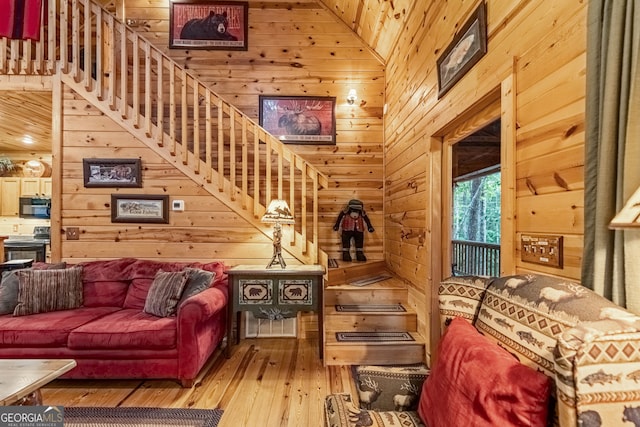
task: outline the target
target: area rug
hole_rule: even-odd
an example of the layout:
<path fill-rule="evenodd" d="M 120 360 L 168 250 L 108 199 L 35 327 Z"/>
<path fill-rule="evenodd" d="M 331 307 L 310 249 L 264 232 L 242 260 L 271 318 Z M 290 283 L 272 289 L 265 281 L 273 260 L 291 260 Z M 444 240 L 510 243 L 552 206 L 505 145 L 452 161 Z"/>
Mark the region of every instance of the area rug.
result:
<path fill-rule="evenodd" d="M 384 342 L 407 341 L 414 341 L 414 338 L 407 332 L 336 332 L 336 337 L 338 342 Z"/>
<path fill-rule="evenodd" d="M 136 427 L 216 427 L 224 411 L 217 409 L 210 410 L 204 409 L 138 407 L 118 407 L 114 408 L 98 407 L 64 407 L 64 427 L 111 427 L 115 426 Z"/>
<path fill-rule="evenodd" d="M 400 304 L 340 304 L 335 306 L 336 312 L 406 312 L 406 309 Z"/>

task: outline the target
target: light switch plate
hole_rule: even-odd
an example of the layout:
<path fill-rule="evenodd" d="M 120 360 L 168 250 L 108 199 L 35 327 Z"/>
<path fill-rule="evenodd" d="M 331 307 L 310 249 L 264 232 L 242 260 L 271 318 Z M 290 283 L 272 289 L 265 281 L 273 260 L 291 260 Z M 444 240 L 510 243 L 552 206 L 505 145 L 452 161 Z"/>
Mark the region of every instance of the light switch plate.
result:
<path fill-rule="evenodd" d="M 521 237 L 521 261 L 545 265 L 558 268 L 563 268 L 563 236 L 551 235 L 527 235 L 523 234 Z"/>
<path fill-rule="evenodd" d="M 184 206 L 184 201 L 182 200 L 173 200 L 172 203 L 172 210 L 175 211 L 184 211 L 185 207 Z"/>

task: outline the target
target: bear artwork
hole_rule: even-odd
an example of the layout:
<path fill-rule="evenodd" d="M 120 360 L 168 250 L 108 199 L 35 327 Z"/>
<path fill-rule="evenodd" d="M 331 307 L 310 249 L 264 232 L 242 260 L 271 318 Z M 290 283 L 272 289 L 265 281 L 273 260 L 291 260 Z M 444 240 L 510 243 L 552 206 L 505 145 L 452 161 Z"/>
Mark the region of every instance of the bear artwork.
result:
<path fill-rule="evenodd" d="M 374 228 L 364 210 L 364 204 L 359 200 L 353 199 L 348 202 L 346 207 L 341 211 L 333 228 L 336 232 L 341 226 L 342 230 L 341 238 L 342 242 L 342 260 L 348 262 L 353 261 L 350 254 L 351 240 L 353 240 L 356 248 L 356 260 L 362 262 L 367 261 L 363 251 L 365 223 L 369 232 L 374 232 Z"/>
<path fill-rule="evenodd" d="M 186 22 L 180 33 L 180 38 L 184 40 L 225 40 L 238 41 L 237 37 L 228 32 L 228 24 L 227 13 L 226 11 L 221 14 L 218 14 L 211 11 L 207 17 L 199 19 L 192 19 Z"/>

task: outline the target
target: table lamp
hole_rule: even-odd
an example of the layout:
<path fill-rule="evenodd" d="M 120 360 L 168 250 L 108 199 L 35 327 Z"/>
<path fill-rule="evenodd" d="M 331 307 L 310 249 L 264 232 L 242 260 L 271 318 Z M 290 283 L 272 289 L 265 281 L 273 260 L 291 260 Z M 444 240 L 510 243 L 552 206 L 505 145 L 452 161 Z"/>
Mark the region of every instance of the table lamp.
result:
<path fill-rule="evenodd" d="M 610 230 L 611 229 L 640 228 L 640 186 L 629 199 L 619 213 L 612 220 L 609 225 Z"/>
<path fill-rule="evenodd" d="M 274 199 L 270 203 L 266 211 L 261 220 L 263 223 L 274 223 L 273 236 L 273 256 L 266 268 L 270 268 L 275 265 L 279 265 L 284 269 L 286 264 L 281 254 L 281 247 L 282 229 L 281 224 L 294 224 L 294 219 L 286 200 Z"/>

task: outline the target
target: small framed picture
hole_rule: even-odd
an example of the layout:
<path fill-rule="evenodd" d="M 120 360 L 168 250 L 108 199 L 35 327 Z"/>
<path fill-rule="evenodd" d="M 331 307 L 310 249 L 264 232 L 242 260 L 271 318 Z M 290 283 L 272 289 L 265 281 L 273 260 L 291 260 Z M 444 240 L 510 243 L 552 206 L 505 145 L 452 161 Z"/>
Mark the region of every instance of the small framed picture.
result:
<path fill-rule="evenodd" d="M 248 50 L 248 2 L 234 1 L 221 1 L 171 0 L 170 5 L 169 48 L 192 49 L 229 50 Z"/>
<path fill-rule="evenodd" d="M 259 96 L 259 125 L 284 143 L 305 144 L 336 144 L 335 97 L 293 96 Z"/>
<path fill-rule="evenodd" d="M 141 223 L 169 223 L 169 195 L 151 195 L 139 194 L 133 195 L 111 194 L 111 222 Z"/>
<path fill-rule="evenodd" d="M 475 10 L 472 15 L 466 22 L 442 54 L 437 60 L 437 71 L 439 88 L 438 97 L 439 99 L 464 76 L 487 52 L 487 35 L 486 6 L 483 1 Z"/>
<path fill-rule="evenodd" d="M 142 187 L 141 176 L 141 159 L 83 159 L 83 175 L 85 187 Z"/>

